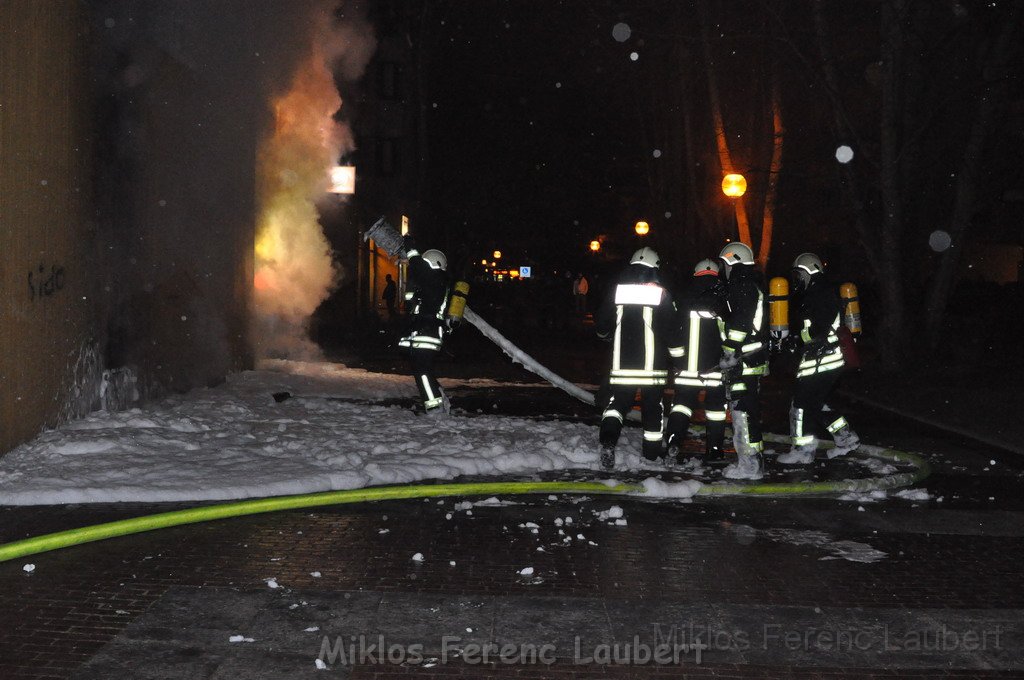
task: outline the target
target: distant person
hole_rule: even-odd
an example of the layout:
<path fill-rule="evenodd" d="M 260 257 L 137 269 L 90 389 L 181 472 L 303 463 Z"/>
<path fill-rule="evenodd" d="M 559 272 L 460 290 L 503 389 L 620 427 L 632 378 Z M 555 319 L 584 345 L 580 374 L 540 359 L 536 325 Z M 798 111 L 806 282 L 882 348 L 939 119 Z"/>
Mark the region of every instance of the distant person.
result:
<path fill-rule="evenodd" d="M 816 429 L 825 428 L 834 439 L 835 447 L 827 452 L 829 458 L 844 455 L 861 444 L 858 435 L 852 430 L 844 417 L 826 405 L 826 399 L 836 384 L 845 362 L 838 333 L 842 323 L 842 303 L 834 287 L 825 280 L 823 265 L 819 257 L 811 253 L 803 253 L 796 258 L 793 267 L 793 290 L 798 300 L 796 319 L 800 325 L 799 335 L 790 335 L 801 348 L 793 400 L 790 412 L 791 451 L 779 456 L 778 461 L 783 464 L 808 464 L 813 462 L 817 449 Z"/>
<path fill-rule="evenodd" d="M 573 291 L 575 303 L 575 311 L 585 313 L 587 309 L 587 297 L 589 290 L 589 284 L 587 279 L 582 273 L 578 275 L 573 284 Z"/>
<path fill-rule="evenodd" d="M 679 338 L 686 344 L 674 353 L 670 352 L 676 372 L 674 379 L 674 398 L 667 423 L 667 462 L 684 463 L 687 457 L 682 447 L 688 435 L 688 427 L 702 391 L 705 395 L 703 402 L 706 420 L 705 461 L 722 459 L 726 422 L 726 390 L 720 366 L 722 351 L 720 328 L 726 307 L 724 286 L 719 279 L 720 265 L 711 259 L 703 259 L 695 265 L 693 276 L 681 299 L 677 301 L 678 309 L 677 319 Z"/>
<path fill-rule="evenodd" d="M 434 373 L 434 361 L 442 346 L 445 329 L 445 315 L 448 307 L 449 287 L 446 271 L 447 263 L 445 255 L 440 250 L 430 249 L 420 254 L 411 236 L 405 236 L 405 244 L 409 265 L 409 288 L 406 294 L 407 309 L 411 309 L 409 335 L 400 339 L 398 346 L 409 350 L 414 376 L 426 414 L 432 416 L 449 413 L 448 401 Z"/>
<path fill-rule="evenodd" d="M 397 286 L 391 274 L 386 274 L 386 282 L 383 290 L 382 297 L 385 303 L 388 313 L 388 321 L 394 321 L 396 317 L 396 308 Z"/>
<path fill-rule="evenodd" d="M 762 274 L 756 270 L 753 252 L 749 245 L 741 242 L 731 242 L 724 247 L 720 253 L 726 278 L 726 295 L 727 307 L 723 330 L 723 355 L 719 365 L 729 390 L 732 411 L 733 441 L 738 463 L 727 466 L 723 474 L 727 477 L 737 479 L 761 479 L 763 475 L 763 440 L 759 389 L 761 376 L 765 374 L 767 367 L 767 326 L 764 322 L 765 302 L 765 288 Z"/>
<path fill-rule="evenodd" d="M 615 450 L 626 415 L 633 409 L 637 391 L 640 390 L 643 433 L 642 453 L 647 460 L 656 460 L 664 454 L 663 438 L 664 392 L 668 376 L 668 357 L 670 352 L 677 357 L 682 351 L 675 334 L 675 307 L 670 293 L 661 283 L 659 271 L 660 259 L 651 247 L 644 247 L 634 252 L 629 265 L 621 275 L 597 313 L 596 331 L 599 338 L 613 343 L 609 381 L 610 396 L 602 414 L 599 437 L 602 468 L 611 469 L 615 463 Z"/>

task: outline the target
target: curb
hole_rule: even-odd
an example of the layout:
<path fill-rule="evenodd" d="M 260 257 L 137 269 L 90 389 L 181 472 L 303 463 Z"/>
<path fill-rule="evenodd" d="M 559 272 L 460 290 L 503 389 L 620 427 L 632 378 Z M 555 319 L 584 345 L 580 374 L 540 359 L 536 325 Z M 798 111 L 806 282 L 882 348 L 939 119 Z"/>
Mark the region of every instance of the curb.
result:
<path fill-rule="evenodd" d="M 905 419 L 917 422 L 951 434 L 957 435 L 986 446 L 990 446 L 1011 454 L 1024 455 L 1024 446 L 1016 445 L 1009 442 L 991 438 L 973 431 L 952 425 L 947 422 L 934 418 L 906 411 L 881 401 L 845 390 L 837 390 L 839 395 L 853 402 L 893 414 Z"/>

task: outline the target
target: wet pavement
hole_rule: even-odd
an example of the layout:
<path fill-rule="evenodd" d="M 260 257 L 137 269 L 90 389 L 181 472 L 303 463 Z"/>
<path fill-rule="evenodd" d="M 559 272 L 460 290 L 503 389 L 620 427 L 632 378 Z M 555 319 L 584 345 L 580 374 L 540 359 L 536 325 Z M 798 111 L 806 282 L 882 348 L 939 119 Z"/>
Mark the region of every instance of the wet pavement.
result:
<path fill-rule="evenodd" d="M 861 406 L 842 405 L 866 441 L 924 453 L 935 471 L 923 485 L 929 498 L 884 497 L 696 498 L 689 502 L 645 502 L 619 497 L 555 496 L 392 501 L 273 513 L 180 527 L 75 547 L 0 564 L 0 678 L 394 678 L 400 677 L 585 678 L 708 677 L 1024 677 L 1024 458 Z M 41 508 L 0 507 L 0 541 L 187 506 L 119 504 Z M 465 418 L 479 411 L 547 417 L 593 419 L 592 410 L 551 388 L 526 386 L 455 392 L 452 402 Z M 775 472 L 779 475 L 842 477 L 853 463 L 833 461 L 808 472 Z M 778 431 L 780 411 L 772 407 L 768 422 Z"/>

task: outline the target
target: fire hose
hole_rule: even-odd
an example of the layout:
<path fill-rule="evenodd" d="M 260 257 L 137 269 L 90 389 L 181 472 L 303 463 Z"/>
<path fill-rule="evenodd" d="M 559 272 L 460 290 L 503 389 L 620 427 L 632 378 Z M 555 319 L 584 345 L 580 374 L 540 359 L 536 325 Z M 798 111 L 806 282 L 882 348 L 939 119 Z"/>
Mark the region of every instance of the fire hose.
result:
<path fill-rule="evenodd" d="M 247 500 L 168 512 L 94 525 L 38 536 L 0 545 L 0 562 L 91 542 L 176 526 L 262 513 L 342 504 L 418 498 L 486 495 L 565 494 L 622 495 L 658 500 L 644 485 L 609 481 L 485 482 L 373 487 Z M 735 495 L 776 496 L 812 495 L 883 490 L 902 487 L 922 481 L 931 473 L 928 463 L 918 454 L 864 445 L 860 455 L 914 467 L 912 471 L 898 472 L 875 478 L 812 482 L 756 483 L 703 483 L 694 493 L 701 496 L 731 496 Z M 594 404 L 594 396 L 550 371 L 509 341 L 467 307 L 465 318 L 502 349 L 514 361 L 585 403 Z M 783 442 L 786 438 L 766 433 L 766 441 Z"/>
<path fill-rule="evenodd" d="M 590 405 L 595 405 L 595 396 L 591 393 L 568 381 L 549 370 L 508 340 L 492 326 L 480 317 L 467 306 L 463 318 L 477 328 L 482 334 L 493 342 L 516 363 L 521 365 L 527 370 L 543 378 L 555 386 L 581 401 Z"/>
<path fill-rule="evenodd" d="M 660 500 L 659 496 L 650 494 L 643 485 L 609 481 L 572 481 L 486 482 L 386 486 L 254 499 L 148 515 L 42 535 L 0 545 L 0 562 L 101 540 L 177 526 L 270 512 L 353 503 L 422 498 L 541 494 L 584 494 L 629 496 L 637 499 Z M 758 483 L 745 484 L 727 483 L 702 484 L 695 492 L 700 496 L 786 496 L 831 494 L 847 492 L 859 493 L 903 487 L 922 481 L 931 473 L 928 463 L 918 454 L 877 447 L 863 447 L 865 455 L 885 461 L 913 465 L 914 471 L 900 472 L 876 478 L 814 482 Z M 767 441 L 782 441 L 778 435 L 767 435 Z"/>
<path fill-rule="evenodd" d="M 418 498 L 489 495 L 556 494 L 628 495 L 655 500 L 661 498 L 649 492 L 645 485 L 609 481 L 493 482 L 458 483 L 376 487 L 254 499 L 167 512 L 83 527 L 29 538 L 0 545 L 0 562 L 91 542 L 170 527 L 269 512 L 352 503 Z M 892 449 L 862 446 L 862 455 L 914 467 L 913 471 L 893 473 L 877 478 L 814 482 L 765 483 L 716 483 L 700 485 L 695 494 L 705 496 L 752 495 L 791 495 L 873 491 L 907 486 L 925 479 L 930 473 L 930 466 L 921 456 Z M 552 372 L 516 346 L 467 307 L 463 316 L 515 362 L 581 401 L 591 405 L 595 403 L 594 395 Z M 382 219 L 373 226 L 381 240 L 389 235 Z M 783 441 L 783 437 L 768 434 L 766 441 Z M 395 248 L 401 241 L 393 238 Z"/>

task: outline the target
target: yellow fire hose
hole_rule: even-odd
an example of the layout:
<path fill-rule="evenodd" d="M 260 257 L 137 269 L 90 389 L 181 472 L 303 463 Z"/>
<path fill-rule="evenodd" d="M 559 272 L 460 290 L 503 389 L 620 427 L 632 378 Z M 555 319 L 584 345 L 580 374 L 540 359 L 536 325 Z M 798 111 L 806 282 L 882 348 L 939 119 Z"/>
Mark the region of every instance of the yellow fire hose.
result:
<path fill-rule="evenodd" d="M 38 536 L 0 545 L 0 562 L 95 541 L 176 526 L 269 512 L 351 503 L 433 497 L 541 494 L 575 494 L 634 495 L 638 498 L 658 499 L 645 494 L 642 485 L 588 481 L 504 482 L 458 483 L 376 487 L 247 500 L 162 513 L 89 526 Z M 704 484 L 696 493 L 703 496 L 754 495 L 804 495 L 881 490 L 907 486 L 925 479 L 930 473 L 930 466 L 918 455 L 891 449 L 880 449 L 867 454 L 875 458 L 914 466 L 915 470 L 875 478 L 817 482 L 761 483 L 744 484 L 738 483 Z"/>
<path fill-rule="evenodd" d="M 489 482 L 386 486 L 254 499 L 162 513 L 84 527 L 38 536 L 0 545 L 0 562 L 95 541 L 176 526 L 277 511 L 352 503 L 403 499 L 459 496 L 549 494 L 557 493 L 574 494 L 629 495 L 656 501 L 661 497 L 646 495 L 644 487 L 638 484 L 584 481 L 516 482 Z M 869 447 L 866 456 L 913 466 L 915 470 L 871 478 L 816 482 L 761 483 L 719 483 L 703 484 L 696 493 L 701 496 L 760 495 L 783 496 L 863 492 L 903 487 L 919 482 L 930 474 L 929 464 L 919 455 L 896 450 Z M 464 311 L 466 319 L 493 341 L 515 361 L 586 403 L 594 404 L 594 395 L 561 378 L 521 351 L 467 307 Z M 787 438 L 766 433 L 765 441 L 785 442 Z"/>

